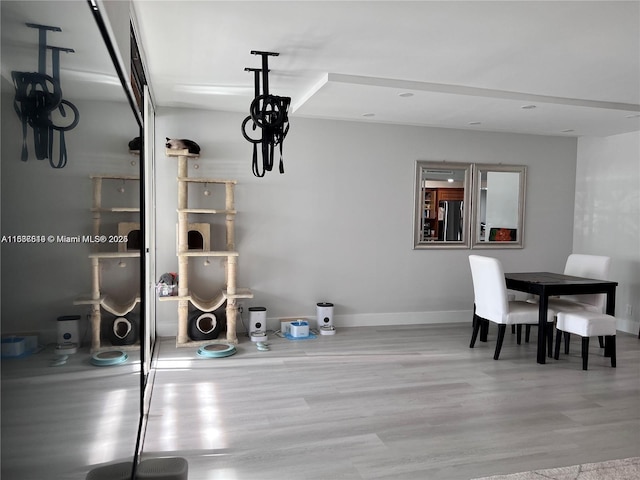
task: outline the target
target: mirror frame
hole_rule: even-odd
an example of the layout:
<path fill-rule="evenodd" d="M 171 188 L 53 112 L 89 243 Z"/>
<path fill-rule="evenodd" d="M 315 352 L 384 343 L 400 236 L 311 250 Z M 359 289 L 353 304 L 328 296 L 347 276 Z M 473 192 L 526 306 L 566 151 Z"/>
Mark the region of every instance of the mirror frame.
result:
<path fill-rule="evenodd" d="M 150 207 L 147 202 L 151 199 L 149 190 L 152 180 L 148 159 L 155 153 L 147 150 L 146 137 L 149 132 L 144 119 L 153 115 L 155 122 L 155 110 L 144 112 L 138 102 L 132 85 L 134 72 L 127 65 L 116 47 L 117 41 L 111 25 L 104 0 L 86 0 L 88 6 L 91 11 L 108 52 L 132 113 L 138 125 L 138 134 L 142 141 L 142 145 L 139 158 L 139 177 L 140 181 L 139 204 L 139 223 L 143 241 L 140 246 L 139 267 L 140 279 L 139 290 L 140 294 L 139 313 L 140 364 L 139 383 L 138 423 L 132 462 L 131 479 L 135 478 L 137 467 L 142 451 L 153 383 L 148 381 L 153 370 L 151 364 L 155 346 L 155 331 L 150 331 L 149 327 L 155 327 L 149 323 L 149 300 L 156 297 L 150 296 L 147 286 L 154 283 L 154 277 L 150 277 L 154 265 L 155 253 L 147 254 L 147 252 L 155 252 L 153 236 L 155 232 L 149 230 L 151 226 L 149 221 L 148 212 Z M 132 18 L 130 13 L 128 18 L 129 34 L 129 47 L 139 53 L 137 43 L 133 46 Z M 150 97 L 147 105 L 153 107 Z M 128 64 L 131 68 L 131 57 Z"/>
<path fill-rule="evenodd" d="M 417 160 L 415 170 L 414 197 L 414 215 L 413 226 L 414 234 L 413 249 L 470 249 L 471 215 L 470 205 L 472 207 L 471 197 L 472 177 L 472 164 L 468 163 L 444 162 Z M 425 241 L 421 240 L 421 221 L 423 212 L 422 185 L 423 171 L 428 169 L 431 170 L 458 170 L 464 172 L 464 184 L 463 235 L 461 241 Z"/>
<path fill-rule="evenodd" d="M 473 164 L 473 188 L 472 211 L 471 233 L 472 243 L 471 248 L 485 249 L 498 248 L 502 249 L 509 248 L 524 248 L 524 237 L 525 233 L 524 226 L 525 205 L 526 193 L 526 179 L 527 167 L 523 165 L 481 164 Z M 519 174 L 518 208 L 517 235 L 515 241 L 500 241 L 492 242 L 479 240 L 481 231 L 479 224 L 480 197 L 482 189 L 481 181 L 483 172 L 510 172 Z"/>

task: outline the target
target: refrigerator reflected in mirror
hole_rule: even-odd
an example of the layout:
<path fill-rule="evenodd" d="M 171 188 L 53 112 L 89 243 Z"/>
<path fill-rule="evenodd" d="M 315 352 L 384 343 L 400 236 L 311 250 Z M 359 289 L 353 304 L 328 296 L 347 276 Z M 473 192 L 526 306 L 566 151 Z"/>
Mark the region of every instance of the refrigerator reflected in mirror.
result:
<path fill-rule="evenodd" d="M 440 201 L 438 205 L 438 220 L 439 226 L 438 230 L 439 234 L 438 240 L 443 241 L 460 241 L 463 239 L 464 219 L 464 202 L 460 200 L 448 200 L 444 201 Z"/>

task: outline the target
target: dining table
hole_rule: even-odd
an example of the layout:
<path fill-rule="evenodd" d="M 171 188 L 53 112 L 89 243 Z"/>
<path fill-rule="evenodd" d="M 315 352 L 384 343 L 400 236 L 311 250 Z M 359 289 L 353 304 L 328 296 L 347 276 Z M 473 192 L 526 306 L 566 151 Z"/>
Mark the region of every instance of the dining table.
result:
<path fill-rule="evenodd" d="M 614 281 L 602 280 L 581 277 L 549 272 L 517 272 L 515 273 L 505 273 L 505 280 L 507 289 L 529 293 L 539 297 L 539 317 L 537 347 L 537 362 L 545 365 L 547 351 L 546 344 L 548 305 L 549 297 L 554 296 L 602 293 L 606 295 L 606 314 L 615 315 L 615 293 L 618 283 Z"/>

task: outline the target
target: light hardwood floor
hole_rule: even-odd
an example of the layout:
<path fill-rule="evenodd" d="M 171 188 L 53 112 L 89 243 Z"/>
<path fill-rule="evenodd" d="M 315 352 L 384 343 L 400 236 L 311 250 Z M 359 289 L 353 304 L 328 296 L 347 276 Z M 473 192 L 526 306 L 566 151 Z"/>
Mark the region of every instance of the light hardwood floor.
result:
<path fill-rule="evenodd" d="M 175 348 L 175 338 L 159 341 L 154 389 L 142 457 L 181 456 L 189 460 L 190 480 L 442 479 L 465 480 L 480 476 L 628 457 L 640 455 L 640 341 L 633 335 L 618 333 L 618 368 L 613 370 L 593 341 L 589 372 L 582 371 L 577 337 L 570 355 L 542 366 L 535 363 L 535 333 L 530 344 L 516 345 L 514 336 L 507 334 L 500 361 L 492 360 L 496 329 L 490 331 L 489 342 L 469 350 L 470 322 L 449 325 L 339 328 L 335 336 L 320 336 L 315 340 L 290 341 L 270 334 L 271 351 L 261 352 L 245 337 L 241 337 L 237 355 L 224 359 L 199 359 L 194 348 Z M 25 359 L 2 360 L 2 398 L 1 479 L 6 480 L 83 480 L 89 470 L 104 463 L 132 460 L 138 422 L 139 360 L 133 351 L 127 364 L 104 368 L 92 367 L 86 349 L 70 357 L 66 365 L 51 368 L 52 346 Z"/>
<path fill-rule="evenodd" d="M 580 338 L 573 338 L 571 354 L 539 366 L 535 361 L 535 333 L 529 344 L 516 345 L 515 336 L 507 334 L 499 361 L 492 360 L 496 330 L 491 328 L 488 342 L 469 350 L 470 322 L 449 325 L 339 328 L 336 335 L 296 342 L 270 335 L 271 351 L 261 352 L 245 337 L 241 337 L 236 356 L 216 359 L 197 359 L 194 348 L 175 348 L 174 339 L 161 340 L 143 457 L 175 455 L 189 460 L 189 480 L 263 480 L 394 479 L 463 480 L 475 477 L 636 456 L 640 455 L 640 341 L 634 335 L 618 334 L 618 368 L 612 369 L 595 342 L 591 342 L 589 372 L 581 371 Z"/>
<path fill-rule="evenodd" d="M 2 359 L 1 411 L 0 476 L 1 480 L 84 480 L 88 471 L 94 466 L 120 459 L 131 459 L 134 453 L 139 421 L 139 352 L 129 352 L 129 361 L 121 366 L 95 367 L 89 363 L 91 356 L 87 347 L 70 356 L 64 365 L 51 366 L 52 359 L 59 358 L 55 353 L 55 345 L 49 345 L 41 351 L 25 358 Z"/>

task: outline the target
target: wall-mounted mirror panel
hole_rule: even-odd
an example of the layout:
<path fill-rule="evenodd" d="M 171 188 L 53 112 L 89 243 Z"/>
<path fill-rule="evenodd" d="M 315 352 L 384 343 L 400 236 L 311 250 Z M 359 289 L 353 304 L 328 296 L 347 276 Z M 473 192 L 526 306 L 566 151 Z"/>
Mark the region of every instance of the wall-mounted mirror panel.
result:
<path fill-rule="evenodd" d="M 469 208 L 471 195 L 471 164 L 440 162 L 416 161 L 415 182 L 414 243 L 414 249 L 435 248 L 469 248 L 470 242 L 470 212 Z"/>
<path fill-rule="evenodd" d="M 103 296 L 114 312 L 141 293 L 140 247 L 123 241 L 123 236 L 137 229 L 120 231 L 120 225 L 141 225 L 140 155 L 130 153 L 128 142 L 140 134 L 140 121 L 128 100 L 88 1 L 1 1 L 2 90 L 1 235 L 2 295 L 1 478 L 27 480 L 75 478 L 82 479 L 97 465 L 133 458 L 137 439 L 140 407 L 140 340 L 138 331 L 142 305 L 139 300 L 133 311 L 117 315 L 104 309 Z M 55 107 L 26 123 L 13 105 L 19 88 L 23 94 L 17 109 L 22 112 L 57 99 L 63 108 Z M 52 150 L 44 141 L 51 132 L 38 122 L 50 117 L 54 126 L 66 125 L 76 113 L 80 113 L 77 125 L 62 137 L 54 127 Z M 101 365 L 92 364 L 94 354 L 112 350 L 126 352 L 125 362 L 110 365 L 105 356 Z M 97 304 L 101 315 L 97 332 L 92 325 Z M 46 27 L 46 47 L 42 50 L 42 25 Z M 101 287 L 95 300 L 93 288 L 96 279 Z M 38 152 L 50 154 L 48 158 L 37 158 Z M 99 226 L 98 243 L 92 240 Z M 63 149 L 65 164 L 59 161 Z M 13 72 L 26 73 L 18 78 Z"/>
<path fill-rule="evenodd" d="M 474 164 L 473 201 L 474 205 L 473 212 L 472 248 L 522 248 L 524 236 L 525 191 L 526 187 L 526 166 L 491 164 Z"/>
<path fill-rule="evenodd" d="M 526 165 L 479 164 L 416 161 L 414 196 L 414 249 L 451 248 L 523 248 L 526 187 Z"/>

